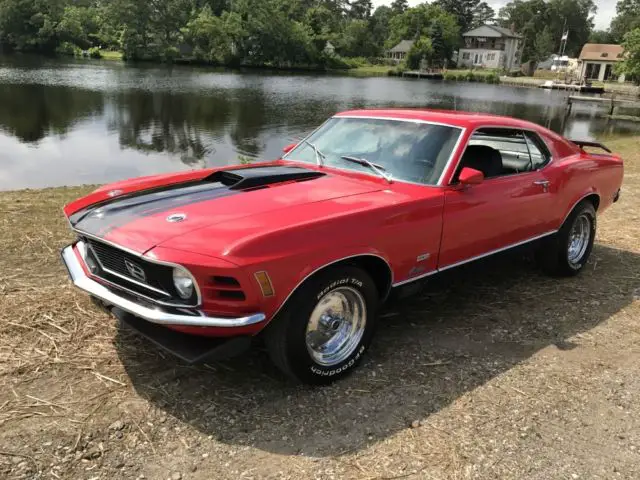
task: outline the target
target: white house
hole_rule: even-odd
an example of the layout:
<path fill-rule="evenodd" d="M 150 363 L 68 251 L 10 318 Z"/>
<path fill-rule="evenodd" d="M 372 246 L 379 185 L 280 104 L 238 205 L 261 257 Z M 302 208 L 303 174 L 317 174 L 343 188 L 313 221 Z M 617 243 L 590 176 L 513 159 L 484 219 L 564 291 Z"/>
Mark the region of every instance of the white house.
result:
<path fill-rule="evenodd" d="M 521 36 L 506 28 L 486 24 L 463 34 L 464 46 L 458 53 L 458 67 L 469 67 L 503 69 L 508 70 L 519 69 L 523 43 Z"/>
<path fill-rule="evenodd" d="M 580 70 L 580 78 L 584 80 L 593 80 L 604 81 L 618 78 L 618 81 L 624 82 L 624 75 L 616 76 L 613 69 L 615 64 L 623 60 L 624 52 L 622 46 L 611 44 L 588 44 L 584 45 L 580 54 L 579 59 L 581 63 Z"/>

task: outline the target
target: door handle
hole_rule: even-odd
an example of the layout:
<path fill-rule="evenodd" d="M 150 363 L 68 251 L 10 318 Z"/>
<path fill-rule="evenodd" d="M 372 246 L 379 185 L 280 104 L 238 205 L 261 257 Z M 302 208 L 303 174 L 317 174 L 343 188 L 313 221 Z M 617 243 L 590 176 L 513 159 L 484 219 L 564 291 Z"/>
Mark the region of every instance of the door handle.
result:
<path fill-rule="evenodd" d="M 548 180 L 536 180 L 538 181 L 534 181 L 533 184 L 538 186 L 542 186 L 545 192 L 548 190 L 550 183 Z"/>

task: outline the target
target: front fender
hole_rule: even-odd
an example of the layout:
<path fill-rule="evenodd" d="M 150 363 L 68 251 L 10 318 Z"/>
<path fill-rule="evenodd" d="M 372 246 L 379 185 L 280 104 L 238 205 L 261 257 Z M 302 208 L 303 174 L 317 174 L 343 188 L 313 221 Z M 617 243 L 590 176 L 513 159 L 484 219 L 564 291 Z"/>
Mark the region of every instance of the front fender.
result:
<path fill-rule="evenodd" d="M 276 294 L 271 298 L 264 298 L 262 310 L 270 321 L 277 314 L 287 301 L 307 279 L 324 269 L 343 261 L 360 257 L 373 257 L 385 262 L 389 269 L 392 283 L 394 271 L 389 259 L 386 254 L 370 246 L 356 245 L 342 247 L 338 249 L 327 249 L 314 253 L 312 257 L 308 255 L 299 255 L 263 264 L 258 267 L 249 267 L 249 270 L 266 271 L 271 279 Z"/>

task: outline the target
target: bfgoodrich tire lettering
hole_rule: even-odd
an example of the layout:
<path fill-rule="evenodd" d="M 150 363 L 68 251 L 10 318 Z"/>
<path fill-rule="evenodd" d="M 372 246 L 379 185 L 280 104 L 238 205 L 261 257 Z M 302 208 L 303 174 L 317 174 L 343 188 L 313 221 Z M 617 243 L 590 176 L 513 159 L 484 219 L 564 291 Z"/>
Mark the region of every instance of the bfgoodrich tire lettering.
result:
<path fill-rule="evenodd" d="M 546 273 L 556 276 L 575 276 L 583 269 L 589 258 L 592 250 L 596 232 L 596 212 L 592 203 L 586 200 L 578 204 L 567 218 L 558 233 L 543 243 L 537 253 L 537 258 L 541 266 Z"/>
<path fill-rule="evenodd" d="M 318 385 L 330 383 L 343 377 L 349 373 L 358 365 L 371 342 L 375 328 L 378 303 L 378 294 L 374 282 L 367 273 L 358 268 L 350 266 L 336 266 L 328 269 L 310 278 L 293 295 L 282 310 L 265 331 L 265 342 L 274 363 L 287 375 L 299 382 Z M 356 310 L 364 316 L 356 326 L 355 315 L 343 324 L 336 322 L 334 335 L 323 330 L 319 333 L 328 335 L 320 340 L 330 339 L 325 344 L 317 345 L 309 339 L 309 335 L 315 335 L 319 311 L 323 312 L 322 303 L 334 298 L 343 300 L 350 305 L 357 305 Z M 335 339 L 333 343 L 337 346 L 335 356 L 320 354 L 322 348 Z M 346 330 L 345 342 L 341 342 L 340 329 Z M 361 325 L 360 331 L 354 327 Z"/>

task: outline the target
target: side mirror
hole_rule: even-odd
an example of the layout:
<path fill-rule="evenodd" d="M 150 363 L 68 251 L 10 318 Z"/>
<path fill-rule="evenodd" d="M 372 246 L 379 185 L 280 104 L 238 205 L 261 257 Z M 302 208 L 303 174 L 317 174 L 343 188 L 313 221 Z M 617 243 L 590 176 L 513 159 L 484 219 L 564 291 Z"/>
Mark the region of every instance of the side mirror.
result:
<path fill-rule="evenodd" d="M 484 175 L 481 171 L 468 167 L 464 167 L 459 175 L 459 181 L 461 185 L 468 186 L 480 184 L 484 181 Z"/>
<path fill-rule="evenodd" d="M 283 153 L 286 154 L 290 151 L 297 146 L 297 143 L 293 143 L 288 145 L 283 148 Z"/>

